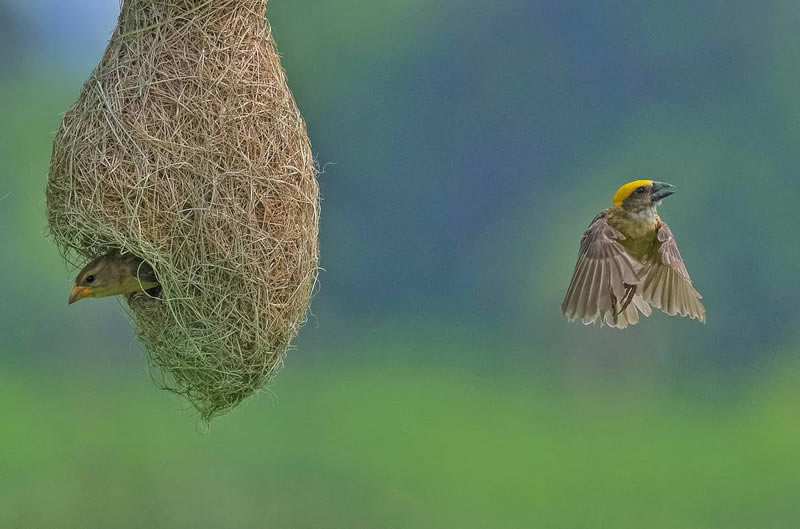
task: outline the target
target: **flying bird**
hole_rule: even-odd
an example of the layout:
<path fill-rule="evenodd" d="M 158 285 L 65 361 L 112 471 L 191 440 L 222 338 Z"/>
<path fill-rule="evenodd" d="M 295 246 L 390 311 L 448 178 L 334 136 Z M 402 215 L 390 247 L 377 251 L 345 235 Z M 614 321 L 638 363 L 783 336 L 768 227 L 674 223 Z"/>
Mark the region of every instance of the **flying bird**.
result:
<path fill-rule="evenodd" d="M 150 290 L 160 286 L 153 269 L 142 259 L 132 254 L 122 254 L 116 250 L 91 260 L 78 274 L 68 300 L 69 305 L 83 298 L 91 297 L 95 298 L 118 295 L 123 295 L 137 292 Z"/>
<path fill-rule="evenodd" d="M 660 309 L 670 315 L 688 316 L 705 324 L 705 309 L 700 301 L 702 297 L 694 287 L 673 235 L 669 228 L 657 214 L 657 207 L 663 199 L 674 193 L 672 184 L 649 180 L 637 180 L 621 186 L 616 193 L 610 208 L 600 212 L 592 221 L 581 239 L 578 260 L 561 309 L 570 322 L 578 320 L 587 325 L 597 321 L 610 327 L 623 329 L 639 322 L 639 311 L 646 317 L 652 313 L 651 306 Z"/>

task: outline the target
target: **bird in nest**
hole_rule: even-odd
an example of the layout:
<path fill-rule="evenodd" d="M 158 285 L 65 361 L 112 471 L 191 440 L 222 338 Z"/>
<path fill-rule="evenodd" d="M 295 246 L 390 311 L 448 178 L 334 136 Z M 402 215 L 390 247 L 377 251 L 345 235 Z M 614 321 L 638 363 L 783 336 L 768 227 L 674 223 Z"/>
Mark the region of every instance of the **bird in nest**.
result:
<path fill-rule="evenodd" d="M 91 297 L 96 298 L 118 295 L 125 295 L 145 291 L 152 295 L 158 295 L 160 287 L 158 280 L 151 266 L 140 258 L 132 254 L 123 254 L 115 250 L 90 261 L 78 274 L 68 300 L 69 305 L 83 298 Z"/>
<path fill-rule="evenodd" d="M 649 180 L 637 180 L 621 186 L 613 198 L 612 207 L 600 212 L 592 221 L 581 239 L 578 260 L 561 309 L 570 322 L 579 320 L 586 325 L 599 321 L 601 325 L 622 329 L 639 322 L 639 312 L 648 317 L 652 313 L 651 306 L 660 309 L 670 315 L 688 316 L 704 323 L 706 318 L 705 308 L 700 301 L 702 297 L 694 287 L 672 232 L 657 214 L 657 207 L 663 199 L 673 194 L 673 184 Z"/>

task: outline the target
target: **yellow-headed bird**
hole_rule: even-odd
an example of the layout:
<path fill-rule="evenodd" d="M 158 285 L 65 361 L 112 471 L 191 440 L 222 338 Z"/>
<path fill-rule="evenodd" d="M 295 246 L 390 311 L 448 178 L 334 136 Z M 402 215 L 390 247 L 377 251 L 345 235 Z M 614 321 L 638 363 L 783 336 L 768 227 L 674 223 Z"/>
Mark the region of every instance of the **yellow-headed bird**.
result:
<path fill-rule="evenodd" d="M 637 180 L 621 186 L 613 198 L 612 207 L 601 212 L 593 219 L 581 240 L 578 261 L 561 308 L 564 315 L 571 321 L 579 320 L 587 325 L 599 320 L 601 324 L 622 329 L 639 322 L 639 312 L 648 317 L 651 313 L 651 305 L 671 315 L 687 316 L 705 323 L 705 309 L 700 300 L 702 296 L 695 290 L 672 233 L 656 212 L 661 200 L 673 194 L 671 184 L 649 180 Z"/>
<path fill-rule="evenodd" d="M 152 268 L 140 258 L 131 254 L 124 255 L 117 251 L 113 251 L 91 261 L 81 270 L 77 276 L 68 301 L 69 305 L 86 297 L 102 297 L 128 294 L 153 289 L 160 285 Z"/>

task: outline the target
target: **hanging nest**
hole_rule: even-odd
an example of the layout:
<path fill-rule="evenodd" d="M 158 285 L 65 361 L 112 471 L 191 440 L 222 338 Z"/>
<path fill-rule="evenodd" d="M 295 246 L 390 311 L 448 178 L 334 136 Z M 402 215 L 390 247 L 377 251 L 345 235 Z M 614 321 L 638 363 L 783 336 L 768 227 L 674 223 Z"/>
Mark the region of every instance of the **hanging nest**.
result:
<path fill-rule="evenodd" d="M 64 118 L 54 143 L 47 190 L 48 223 L 54 239 L 69 262 L 90 259 L 114 249 L 138 255 L 153 267 L 163 290 L 158 298 L 143 292 L 126 297 L 130 312 L 155 370 L 165 388 L 186 396 L 206 420 L 226 411 L 262 387 L 279 367 L 292 340 L 305 320 L 318 268 L 319 197 L 315 166 L 305 125 L 288 87 L 266 18 L 266 0 L 123 0 L 118 24 L 103 57 Z"/>

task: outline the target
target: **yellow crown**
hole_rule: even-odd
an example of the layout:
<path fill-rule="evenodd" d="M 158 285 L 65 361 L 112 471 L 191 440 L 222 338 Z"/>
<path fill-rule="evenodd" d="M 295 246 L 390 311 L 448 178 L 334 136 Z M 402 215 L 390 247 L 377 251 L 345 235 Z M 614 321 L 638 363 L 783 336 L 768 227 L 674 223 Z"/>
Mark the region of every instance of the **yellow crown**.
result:
<path fill-rule="evenodd" d="M 631 193 L 641 186 L 649 186 L 654 182 L 651 180 L 635 180 L 620 187 L 615 194 L 613 199 L 612 206 L 619 207 L 629 197 Z"/>

